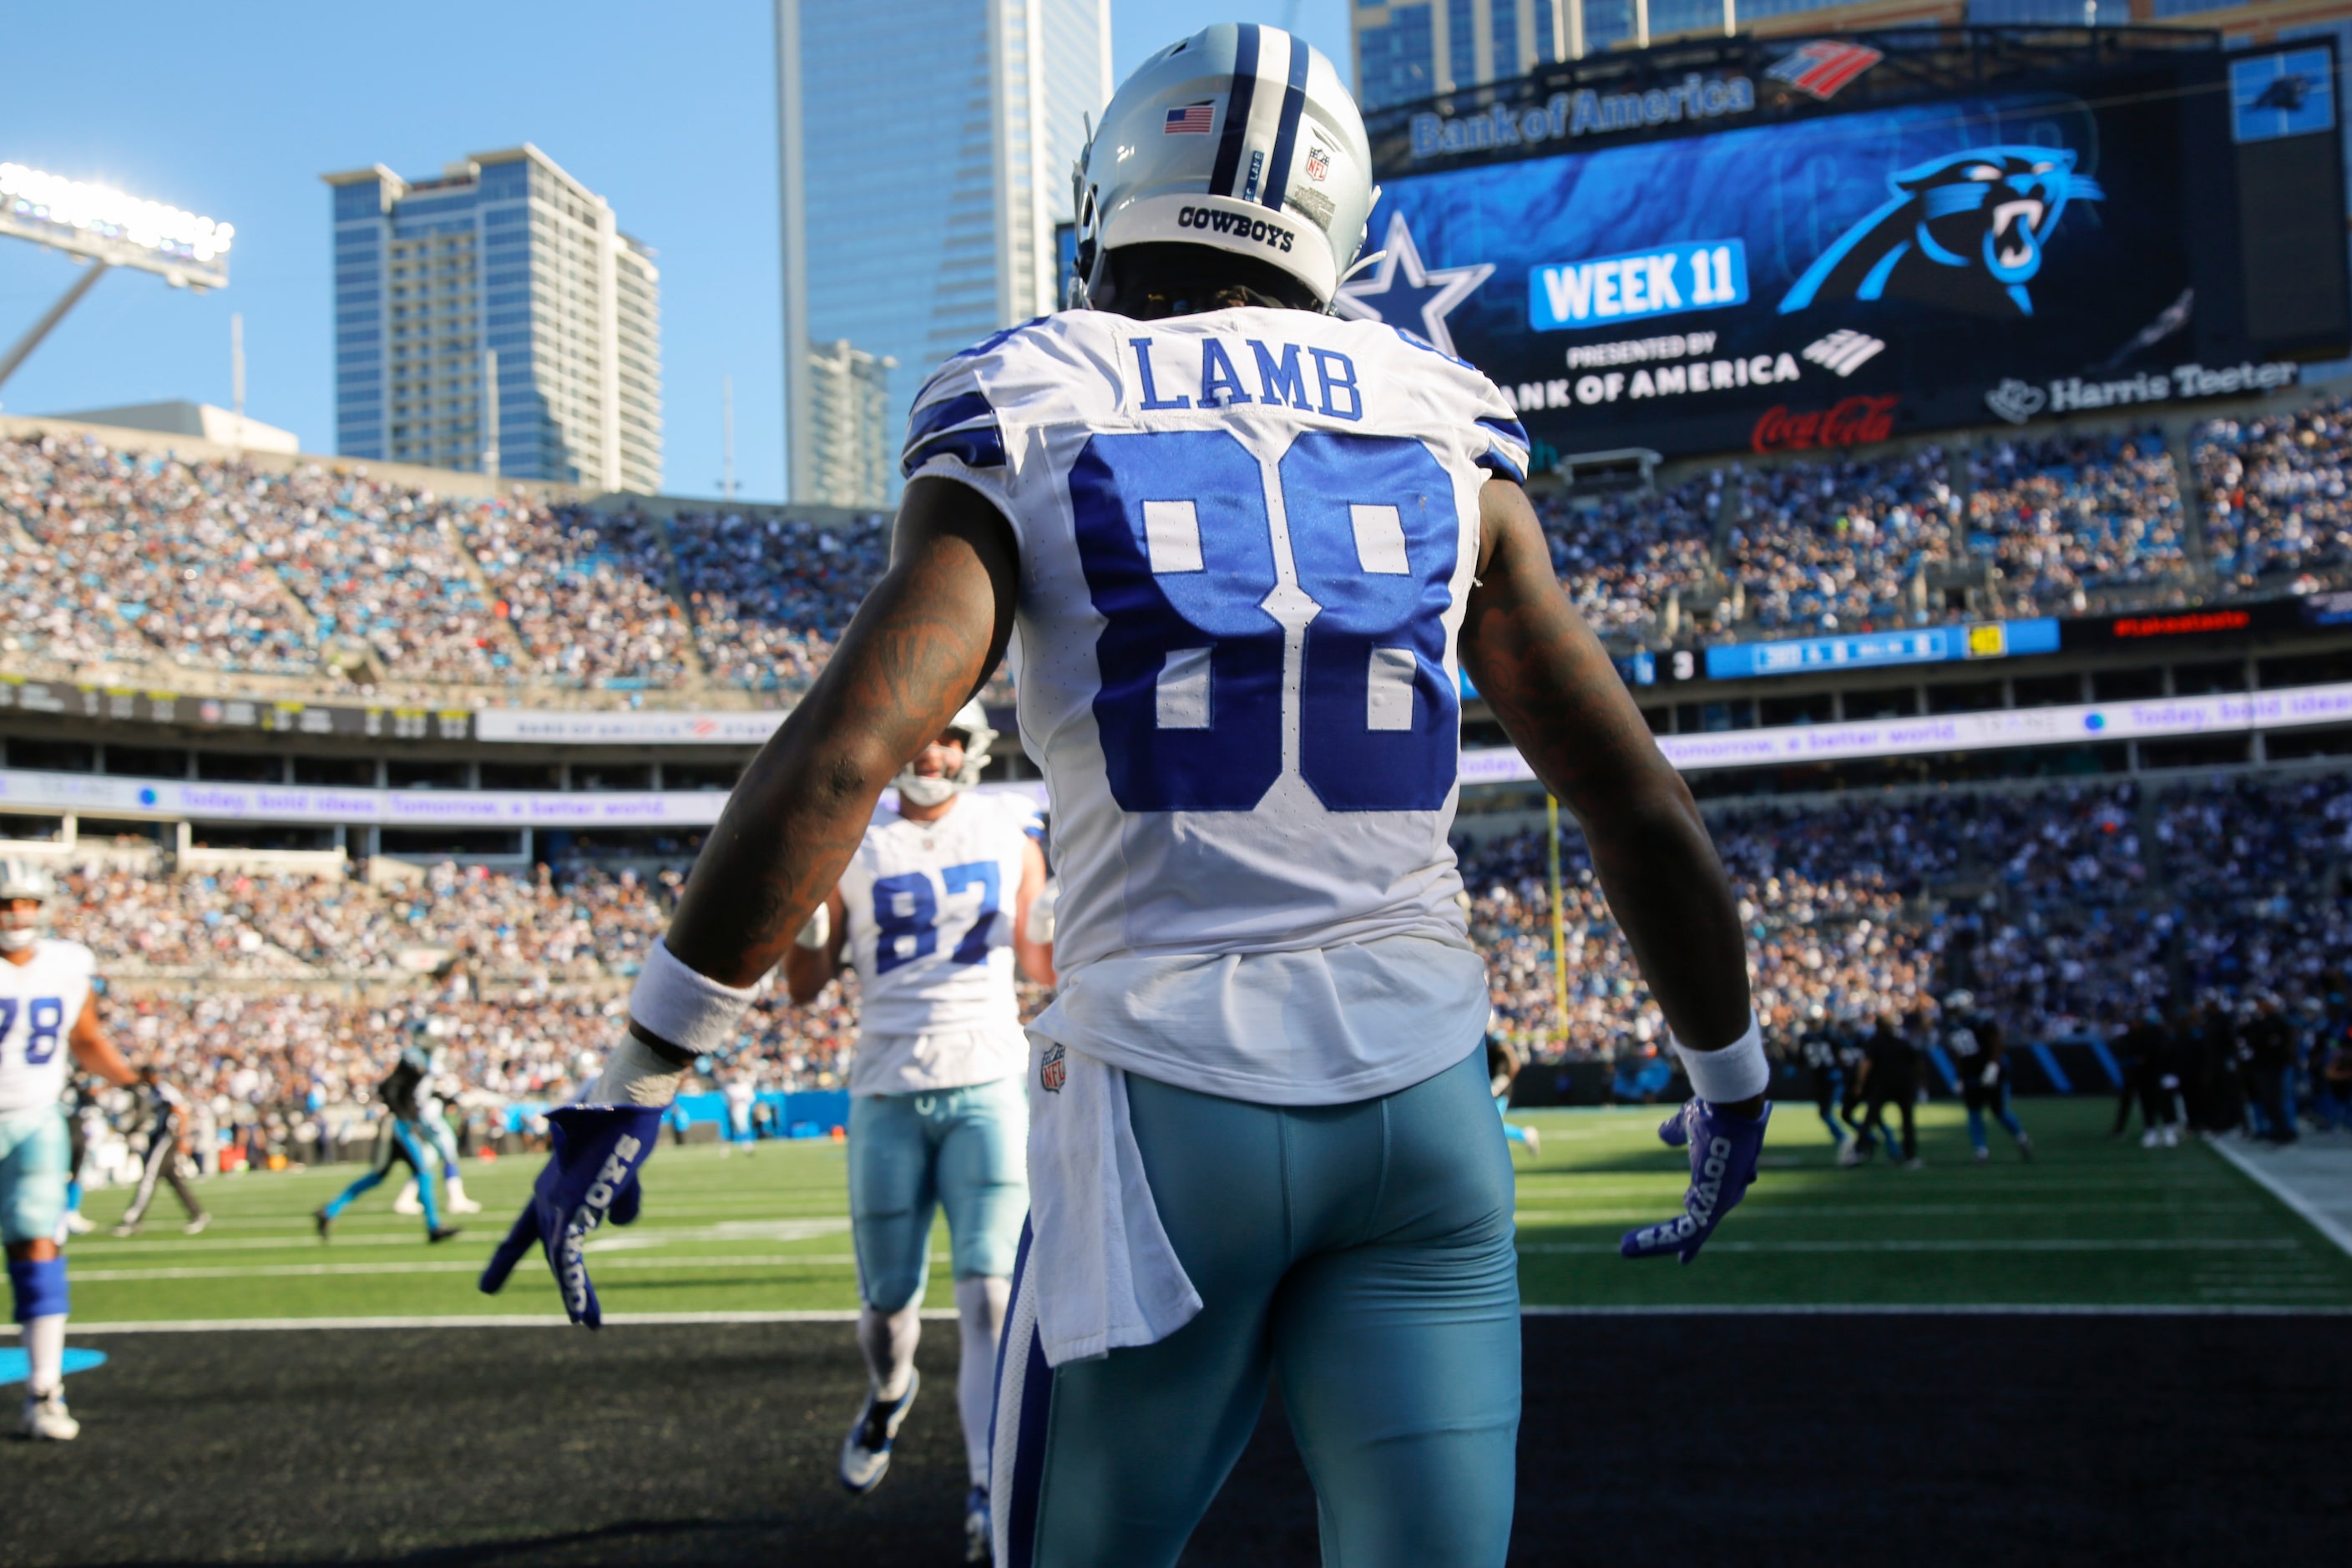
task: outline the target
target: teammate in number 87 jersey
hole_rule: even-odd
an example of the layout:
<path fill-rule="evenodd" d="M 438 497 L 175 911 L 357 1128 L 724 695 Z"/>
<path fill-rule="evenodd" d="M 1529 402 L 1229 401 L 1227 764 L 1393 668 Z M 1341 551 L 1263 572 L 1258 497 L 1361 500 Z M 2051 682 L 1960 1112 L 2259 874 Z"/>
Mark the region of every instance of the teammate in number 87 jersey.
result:
<path fill-rule="evenodd" d="M 859 1038 L 850 1071 L 849 1193 L 862 1306 L 857 1337 L 872 1374 L 868 1395 L 841 1450 L 840 1480 L 856 1494 L 878 1486 L 917 1390 L 914 1362 L 936 1205 L 947 1212 L 961 1340 L 959 1394 L 971 1487 L 965 1522 L 970 1560 L 984 1560 L 990 1531 L 987 1496 L 992 1375 L 1027 1196 L 1022 1154 L 1028 1117 L 1021 1081 L 1027 1053 L 1014 988 L 1015 959 L 1041 984 L 1054 982 L 1050 938 L 1031 917 L 1046 880 L 1037 810 L 1024 798 L 971 793 L 994 734 L 976 701 L 898 774 L 899 811 L 874 821 L 835 892 L 786 957 L 786 978 L 794 1002 L 811 1001 L 846 958 L 859 978 Z"/>

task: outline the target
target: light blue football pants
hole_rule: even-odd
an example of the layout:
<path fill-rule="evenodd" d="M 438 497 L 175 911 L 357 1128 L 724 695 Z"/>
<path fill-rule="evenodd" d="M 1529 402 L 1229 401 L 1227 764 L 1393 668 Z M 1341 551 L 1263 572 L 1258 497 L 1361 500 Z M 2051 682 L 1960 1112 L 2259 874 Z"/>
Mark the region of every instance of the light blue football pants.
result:
<path fill-rule="evenodd" d="M 1260 1107 L 1128 1076 L 1131 1121 L 1160 1218 L 1204 1309 L 1162 1342 L 1049 1370 L 1037 1338 L 1003 1350 L 996 1422 L 1020 1422 L 1008 1474 L 1002 1459 L 992 1489 L 1004 1517 L 1007 1568 L 1145 1568 L 1173 1563 L 1253 1433 L 1271 1370 L 1317 1494 L 1325 1568 L 1497 1568 L 1505 1560 L 1512 1518 L 1521 1354 L 1511 1166 L 1480 1052 L 1430 1079 L 1378 1100 L 1331 1107 Z M 1014 1317 L 1033 1283 L 1016 1277 Z"/>
<path fill-rule="evenodd" d="M 950 1229 L 953 1278 L 1007 1277 L 1012 1273 L 1027 1203 L 1025 1152 L 1027 1113 L 1024 1079 L 1018 1075 L 983 1084 L 918 1094 L 853 1097 L 848 1125 L 849 1195 L 862 1300 L 887 1314 L 920 1301 L 926 1281 L 935 1211 L 944 1206 Z"/>
<path fill-rule="evenodd" d="M 66 1189 L 69 1179 L 69 1131 L 62 1112 L 53 1107 L 40 1107 L 0 1117 L 0 1240 L 8 1245 L 55 1238 L 64 1211 Z"/>

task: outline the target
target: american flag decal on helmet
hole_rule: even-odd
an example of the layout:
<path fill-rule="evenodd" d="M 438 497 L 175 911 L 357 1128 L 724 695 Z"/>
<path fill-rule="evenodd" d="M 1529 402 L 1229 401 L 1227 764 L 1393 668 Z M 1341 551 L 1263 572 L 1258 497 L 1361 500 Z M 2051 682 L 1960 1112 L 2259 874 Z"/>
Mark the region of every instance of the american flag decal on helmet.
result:
<path fill-rule="evenodd" d="M 1209 134 L 1212 130 L 1213 100 L 1206 100 L 1167 110 L 1162 134 Z"/>
<path fill-rule="evenodd" d="M 1826 101 L 1885 57 L 1882 52 L 1858 44 L 1826 39 L 1807 43 L 1767 70 L 1768 77 L 1785 82 L 1819 100 Z"/>

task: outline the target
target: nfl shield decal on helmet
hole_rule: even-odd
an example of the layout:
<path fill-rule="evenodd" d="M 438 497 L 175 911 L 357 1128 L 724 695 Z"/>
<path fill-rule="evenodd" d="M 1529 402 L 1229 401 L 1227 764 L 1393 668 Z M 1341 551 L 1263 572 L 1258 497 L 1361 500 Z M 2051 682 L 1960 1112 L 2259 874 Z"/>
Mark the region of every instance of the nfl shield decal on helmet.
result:
<path fill-rule="evenodd" d="M 1041 1059 L 1040 1079 L 1042 1088 L 1048 1093 L 1060 1092 L 1066 1080 L 1066 1068 L 1065 1058 L 1065 1047 L 1056 1041 L 1046 1046 Z"/>

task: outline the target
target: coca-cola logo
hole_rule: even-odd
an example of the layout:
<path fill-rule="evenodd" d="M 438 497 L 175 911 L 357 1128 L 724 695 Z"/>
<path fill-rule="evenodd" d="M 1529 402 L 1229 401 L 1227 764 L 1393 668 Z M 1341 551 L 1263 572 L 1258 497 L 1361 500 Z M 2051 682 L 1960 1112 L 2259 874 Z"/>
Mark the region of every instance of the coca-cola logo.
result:
<path fill-rule="evenodd" d="M 1898 395 L 1859 395 L 1843 398 L 1825 409 L 1795 411 L 1783 405 L 1776 405 L 1760 415 L 1752 433 L 1751 448 L 1758 453 L 1799 449 L 1853 447 L 1889 439 Z"/>

